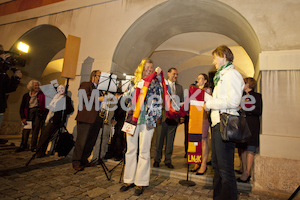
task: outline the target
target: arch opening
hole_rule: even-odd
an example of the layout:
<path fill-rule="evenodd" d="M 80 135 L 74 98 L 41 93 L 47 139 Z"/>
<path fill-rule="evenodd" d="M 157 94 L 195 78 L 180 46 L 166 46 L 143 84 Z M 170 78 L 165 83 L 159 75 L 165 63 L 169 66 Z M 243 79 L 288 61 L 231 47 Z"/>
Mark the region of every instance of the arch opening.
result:
<path fill-rule="evenodd" d="M 179 51 L 183 52 L 182 56 L 182 60 L 186 61 L 188 57 L 192 58 L 197 56 L 199 62 L 202 59 L 209 60 L 209 52 L 219 45 L 224 44 L 234 48 L 247 55 L 253 67 L 253 75 L 258 61 L 258 56 L 261 50 L 257 36 L 246 19 L 235 10 L 223 3 L 216 1 L 205 0 L 187 1 L 174 0 L 172 1 L 167 1 L 151 9 L 139 18 L 127 31 L 121 39 L 114 53 L 112 63 L 111 72 L 120 75 L 124 73 L 128 74 L 132 74 L 140 61 L 144 57 L 155 57 L 164 50 L 163 54 L 175 54 Z M 189 46 L 189 50 L 185 49 L 186 40 L 182 40 L 182 43 L 170 49 L 164 48 L 165 42 L 179 36 L 179 35 L 192 34 L 196 34 L 200 37 L 203 37 L 201 41 L 197 43 L 193 40 L 188 40 L 193 42 L 193 45 L 197 44 L 200 47 L 195 51 L 191 52 L 190 50 L 196 50 Z M 174 67 L 182 67 L 183 63 L 177 62 Z M 166 58 L 166 62 L 172 63 L 172 60 Z M 160 63 L 154 62 L 155 64 L 160 66 Z M 186 54 L 186 59 L 183 55 Z M 196 66 L 190 66 L 191 68 Z"/>

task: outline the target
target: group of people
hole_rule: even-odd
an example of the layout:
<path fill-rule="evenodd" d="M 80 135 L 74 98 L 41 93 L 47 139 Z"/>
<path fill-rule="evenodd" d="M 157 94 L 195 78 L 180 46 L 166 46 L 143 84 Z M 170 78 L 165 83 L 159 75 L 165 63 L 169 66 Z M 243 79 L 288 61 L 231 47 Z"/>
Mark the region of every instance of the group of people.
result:
<path fill-rule="evenodd" d="M 261 94 L 254 92 L 256 81 L 252 78 L 243 79 L 241 75 L 232 64 L 234 56 L 229 48 L 223 45 L 218 47 L 212 52 L 213 62 L 217 70 L 213 79 L 214 90 L 208 86 L 208 76 L 202 73 L 198 75 L 196 83 L 190 86 L 205 91 L 202 133 L 202 163 L 195 165 L 191 171 L 202 176 L 207 170 L 209 146 L 208 139 L 209 131 L 211 126 L 211 140 L 212 164 L 214 172 L 213 184 L 214 194 L 214 199 L 237 199 L 237 185 L 236 181 L 245 182 L 249 181 L 254 158 L 259 145 L 260 117 L 262 113 L 262 103 Z M 182 123 L 188 124 L 189 116 L 188 111 L 182 114 L 172 118 L 165 108 L 162 74 L 162 70 L 159 66 L 155 68 L 153 63 L 150 59 L 144 58 L 137 68 L 127 90 L 121 95 L 116 95 L 118 108 L 114 113 L 110 123 L 114 126 L 115 132 L 112 144 L 107 151 L 113 151 L 114 156 L 121 158 L 126 145 L 124 177 L 124 184 L 119 190 L 123 192 L 135 187 L 135 195 L 141 195 L 150 180 L 150 150 L 153 135 L 156 131 L 155 153 L 153 167 L 159 167 L 164 153 L 164 163 L 168 168 L 173 169 L 172 159 L 173 147 L 177 126 Z M 34 151 L 38 150 L 37 157 L 45 156 L 47 144 L 53 135 L 66 121 L 66 116 L 74 111 L 70 98 L 60 91 L 53 100 L 52 105 L 56 104 L 62 96 L 66 96 L 66 106 L 65 110 L 54 112 L 45 107 L 45 95 L 39 90 L 40 82 L 33 80 L 28 83 L 29 92 L 23 96 L 20 109 L 21 121 L 25 126 L 28 121 L 32 121 L 32 136 L 30 149 Z M 95 70 L 91 72 L 90 81 L 81 83 L 78 90 L 84 91 L 88 100 L 93 102 L 91 107 L 83 102 L 83 107 L 79 109 L 76 117 L 77 123 L 77 135 L 72 160 L 72 165 L 75 170 L 79 171 L 93 164 L 88 159 L 93 150 L 100 131 L 104 123 L 97 105 L 105 102 L 105 95 L 97 89 L 102 71 Z M 241 100 L 244 95 L 251 95 L 256 101 L 250 101 L 248 97 L 243 99 L 253 103 L 247 107 L 252 109 L 245 109 L 247 120 L 252 135 L 248 142 L 238 146 L 241 157 L 242 166 L 239 172 L 243 174 L 237 181 L 235 176 L 234 161 L 235 143 L 223 141 L 220 134 L 220 113 L 224 112 L 234 115 L 239 115 L 239 109 L 244 109 L 241 105 Z M 177 82 L 178 72 L 176 68 L 169 68 L 167 75 L 167 92 L 171 98 L 170 104 L 177 114 L 184 104 L 183 89 Z M 131 134 L 122 131 L 122 127 L 128 118 L 136 120 Z M 31 129 L 23 129 L 21 147 L 16 151 L 22 151 L 27 148 L 28 136 Z M 185 148 L 187 153 L 187 138 L 188 130 L 186 125 Z M 128 111 L 121 108 L 122 101 L 124 101 Z M 38 143 L 38 134 L 41 128 L 42 132 Z M 140 105 L 139 112 L 133 111 Z M 99 154 L 99 160 L 104 156 Z M 163 152 L 164 143 L 165 147 Z"/>
<path fill-rule="evenodd" d="M 46 98 L 44 94 L 40 89 L 41 83 L 36 80 L 31 80 L 27 85 L 28 92 L 24 94 L 22 100 L 20 108 L 20 113 L 21 121 L 24 127 L 22 133 L 22 138 L 20 146 L 15 152 L 21 152 L 29 148 L 32 152 L 36 152 L 36 158 L 45 157 L 49 141 L 56 134 L 59 129 L 64 129 L 67 116 L 71 114 L 74 110 L 71 99 L 68 95 L 65 95 L 65 88 L 62 84 L 57 87 L 57 93 L 50 102 L 49 105 L 46 105 Z M 31 143 L 29 147 L 28 143 L 29 135 L 31 132 Z"/>
<path fill-rule="evenodd" d="M 191 87 L 197 87 L 205 91 L 205 99 L 204 109 L 208 112 L 203 112 L 202 149 L 202 161 L 201 165 L 195 165 L 192 171 L 197 172 L 198 175 L 202 175 L 207 171 L 208 149 L 208 137 L 209 127 L 211 127 L 211 140 L 212 162 L 214 172 L 213 185 L 213 199 L 237 199 L 237 181 L 246 182 L 250 180 L 250 173 L 253 163 L 254 156 L 259 146 L 258 142 L 260 127 L 260 117 L 262 113 L 262 102 L 260 93 L 254 92 L 256 81 L 252 78 L 243 79 L 241 75 L 234 67 L 232 63 L 234 56 L 230 49 L 223 45 L 218 47 L 212 52 L 213 62 L 217 70 L 213 79 L 214 85 L 214 89 L 209 88 L 207 84 L 209 78 L 204 74 L 200 74 L 197 79 L 197 83 Z M 151 107 L 145 107 L 139 116 L 136 129 L 133 136 L 127 133 L 127 151 L 125 156 L 126 160 L 124 175 L 124 184 L 119 190 L 123 192 L 135 187 L 135 195 L 139 195 L 143 193 L 145 187 L 149 185 L 150 175 L 150 155 L 151 141 L 155 127 L 157 126 L 157 134 L 153 167 L 158 167 L 162 157 L 162 148 L 164 139 L 166 140 L 165 153 L 165 165 L 169 168 L 174 168 L 171 162 L 171 158 L 175 133 L 178 124 L 184 120 L 183 118 L 171 119 L 164 116 L 163 104 L 155 106 L 162 109 L 151 114 Z M 234 166 L 234 154 L 236 146 L 234 142 L 223 141 L 220 132 L 220 113 L 225 112 L 234 115 L 238 115 L 241 108 L 241 100 L 244 95 L 251 95 L 256 99 L 247 105 L 254 108 L 245 110 L 247 122 L 252 134 L 247 143 L 240 146 L 242 158 L 243 167 L 242 176 L 236 180 Z M 148 76 L 154 71 L 153 63 L 147 59 L 142 61 L 135 73 L 135 79 L 127 93 L 133 96 L 138 85 L 139 80 Z M 168 72 L 168 79 L 171 95 L 178 94 L 181 103 L 183 101 L 180 97 L 182 89 L 176 82 L 178 74 L 176 68 L 171 68 Z M 161 86 L 156 82 L 161 80 L 160 74 L 161 70 L 159 67 L 154 70 L 157 74 L 157 78 L 152 80 L 148 90 L 153 91 L 157 91 L 162 90 Z M 157 119 L 155 123 L 148 124 L 148 118 Z M 146 103 L 152 93 L 147 93 L 144 102 Z M 245 102 L 250 98 L 244 98 Z M 142 70 L 140 65 L 144 65 Z M 151 102 L 150 105 L 156 105 Z"/>

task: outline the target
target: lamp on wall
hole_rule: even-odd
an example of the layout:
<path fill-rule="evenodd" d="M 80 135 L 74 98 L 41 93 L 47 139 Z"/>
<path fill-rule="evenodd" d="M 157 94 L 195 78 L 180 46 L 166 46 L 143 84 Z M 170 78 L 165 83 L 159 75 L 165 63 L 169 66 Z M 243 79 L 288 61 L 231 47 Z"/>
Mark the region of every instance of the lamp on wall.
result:
<path fill-rule="evenodd" d="M 29 49 L 29 45 L 26 44 L 22 42 L 19 42 L 17 45 L 17 49 L 25 53 L 28 53 Z"/>

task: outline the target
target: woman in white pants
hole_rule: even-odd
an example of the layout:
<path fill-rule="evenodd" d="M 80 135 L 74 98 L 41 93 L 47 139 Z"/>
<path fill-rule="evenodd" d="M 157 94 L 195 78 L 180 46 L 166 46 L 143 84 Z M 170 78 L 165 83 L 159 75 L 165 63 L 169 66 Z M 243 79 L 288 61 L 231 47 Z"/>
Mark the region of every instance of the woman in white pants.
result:
<path fill-rule="evenodd" d="M 127 151 L 125 157 L 124 184 L 120 189 L 121 192 L 127 191 L 127 190 L 136 186 L 135 191 L 135 195 L 138 196 L 142 194 L 144 190 L 144 187 L 149 186 L 150 176 L 150 154 L 151 142 L 155 126 L 156 128 L 156 121 L 161 118 L 162 112 L 162 102 L 161 98 L 162 90 L 161 86 L 157 78 L 153 78 L 152 82 L 150 84 L 142 107 L 137 122 L 137 126 L 133 135 L 127 134 Z M 135 76 L 130 83 L 127 91 L 123 95 L 123 99 L 127 100 L 129 96 L 132 98 L 139 84 L 141 84 L 141 79 L 145 78 L 152 74 L 154 70 L 153 64 L 151 60 L 145 57 L 141 62 L 135 72 Z M 158 76 L 162 70 L 159 67 L 155 70 Z M 136 157 L 138 152 L 138 158 Z"/>

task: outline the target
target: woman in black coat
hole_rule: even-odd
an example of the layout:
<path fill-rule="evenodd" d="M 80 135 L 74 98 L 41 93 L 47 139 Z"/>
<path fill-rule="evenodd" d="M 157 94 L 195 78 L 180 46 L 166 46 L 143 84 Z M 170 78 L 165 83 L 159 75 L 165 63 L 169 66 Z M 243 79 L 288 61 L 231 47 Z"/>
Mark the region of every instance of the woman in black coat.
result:
<path fill-rule="evenodd" d="M 66 121 L 67 115 L 70 115 L 74 110 L 71 99 L 69 96 L 65 95 L 65 90 L 64 86 L 60 85 L 58 88 L 58 94 L 54 96 L 53 100 L 51 102 L 47 107 L 49 110 L 48 114 L 45 121 L 45 125 L 42 130 L 38 145 L 36 156 L 38 158 L 45 156 L 48 144 L 50 140 L 58 130 L 60 128 L 64 127 Z"/>
<path fill-rule="evenodd" d="M 246 120 L 248 124 L 251 133 L 251 137 L 247 141 L 247 142 L 242 150 L 243 173 L 240 178 L 237 179 L 238 182 L 249 182 L 250 178 L 250 172 L 253 164 L 254 158 L 256 151 L 259 146 L 260 121 L 260 117 L 262 114 L 262 99 L 261 94 L 257 93 L 253 91 L 257 83 L 254 79 L 249 77 L 244 79 L 245 83 L 242 109 L 246 112 Z"/>

